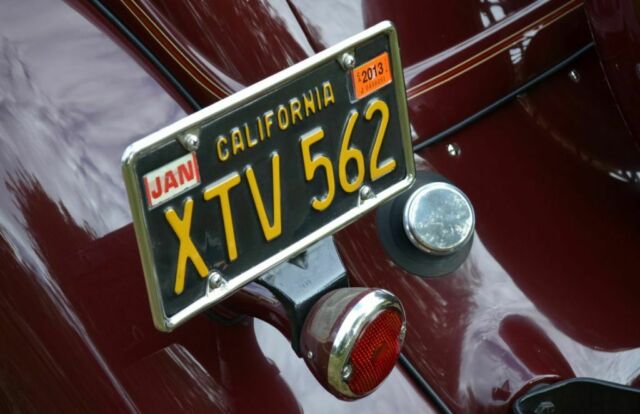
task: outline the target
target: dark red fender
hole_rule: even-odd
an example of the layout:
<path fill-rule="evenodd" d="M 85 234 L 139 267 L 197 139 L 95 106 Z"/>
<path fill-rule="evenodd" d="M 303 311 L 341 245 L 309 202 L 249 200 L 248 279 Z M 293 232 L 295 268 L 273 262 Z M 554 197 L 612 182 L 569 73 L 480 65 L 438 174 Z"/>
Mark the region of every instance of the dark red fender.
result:
<path fill-rule="evenodd" d="M 609 0 L 591 0 L 586 3 L 586 8 L 594 37 L 597 44 L 602 65 L 607 75 L 608 82 L 628 126 L 640 144 L 640 5 L 639 1 Z"/>
<path fill-rule="evenodd" d="M 342 254 L 357 284 L 381 286 L 394 292 L 401 298 L 407 312 L 408 330 L 404 352 L 454 411 L 506 413 L 512 400 L 536 383 L 546 383 L 576 376 L 593 377 L 626 384 L 637 383 L 640 364 L 640 303 L 637 299 L 640 263 L 640 197 L 635 173 L 640 166 L 639 154 L 616 110 L 594 50 L 572 65 L 478 122 L 417 154 L 418 169 L 436 171 L 452 180 L 470 197 L 477 215 L 477 231 L 471 254 L 465 263 L 451 275 L 426 280 L 405 272 L 388 259 L 377 237 L 374 213 L 340 233 L 337 238 Z M 446 145 L 456 143 L 462 152 L 456 158 L 449 155 Z M 579 83 L 572 82 L 567 73 L 572 68 L 582 75 Z"/>
<path fill-rule="evenodd" d="M 170 335 L 153 329 L 118 162 L 126 144 L 183 116 L 189 109 L 181 97 L 102 15 L 83 1 L 58 2 L 27 0 L 5 7 L 0 17 L 0 174 L 6 190 L 0 197 L 0 411 L 67 412 L 80 411 L 219 412 L 268 411 L 289 412 L 429 412 L 434 410 L 400 368 L 373 395 L 355 403 L 340 402 L 323 390 L 274 327 L 244 319 L 230 326 L 200 316 Z M 639 238 L 636 145 L 616 110 L 594 52 L 574 63 L 581 80 L 575 84 L 563 71 L 482 120 L 417 154 L 418 167 L 448 176 L 470 196 L 479 219 L 472 255 L 458 271 L 439 279 L 419 279 L 389 262 L 378 240 L 372 214 L 337 235 L 343 257 L 356 283 L 388 288 L 403 299 L 410 323 L 405 354 L 451 408 L 460 412 L 508 412 L 510 401 L 533 384 L 575 376 L 591 376 L 623 383 L 638 383 L 639 351 L 637 280 Z M 369 2 L 366 7 L 347 1 L 331 1 L 324 10 L 311 1 L 243 3 L 214 11 L 204 2 L 188 1 L 182 9 L 169 9 L 168 2 L 104 1 L 157 56 L 200 103 L 208 103 L 264 77 L 382 19 L 391 18 L 398 26 L 407 80 L 412 126 L 418 143 L 469 116 L 591 42 L 581 2 L 569 0 L 503 1 L 497 10 L 475 2 L 457 5 Z M 454 142 L 463 150 L 458 158 L 449 156 L 445 145 Z"/>
<path fill-rule="evenodd" d="M 0 412 L 66 413 L 81 412 L 221 413 L 234 412 L 346 412 L 433 411 L 429 403 L 401 369 L 396 369 L 375 395 L 352 404 L 337 400 L 321 387 L 279 332 L 262 322 L 244 319 L 228 325 L 201 316 L 171 334 L 160 333 L 153 328 L 120 167 L 120 158 L 127 144 L 184 116 L 185 103 L 166 82 L 109 23 L 84 3 L 43 0 L 27 0 L 3 5 L 0 15 L 0 181 L 4 187 L 0 195 Z"/>

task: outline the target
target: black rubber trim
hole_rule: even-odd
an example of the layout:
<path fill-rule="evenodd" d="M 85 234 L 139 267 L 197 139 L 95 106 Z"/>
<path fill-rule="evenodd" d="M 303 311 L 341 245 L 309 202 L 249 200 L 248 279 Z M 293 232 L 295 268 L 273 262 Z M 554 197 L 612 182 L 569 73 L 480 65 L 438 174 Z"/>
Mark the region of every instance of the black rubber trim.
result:
<path fill-rule="evenodd" d="M 481 118 L 535 85 L 543 80 L 559 71 L 583 55 L 594 47 L 594 42 L 591 42 L 546 71 L 535 77 L 521 86 L 472 115 L 460 122 L 418 144 L 414 145 L 414 152 L 419 151 L 455 133 Z"/>
<path fill-rule="evenodd" d="M 601 414 L 623 414 L 640 412 L 640 389 L 624 385 L 592 378 L 579 377 L 557 382 L 553 384 L 540 386 L 528 392 L 517 400 L 513 408 L 513 414 L 564 413 Z"/>
<path fill-rule="evenodd" d="M 104 16 L 122 32 L 124 36 L 132 42 L 138 49 L 158 70 L 173 86 L 177 91 L 187 102 L 193 109 L 198 110 L 203 108 L 181 84 L 173 75 L 165 65 L 137 38 L 135 34 L 128 29 L 100 0 L 89 0 Z"/>
<path fill-rule="evenodd" d="M 400 354 L 399 361 L 401 364 L 416 383 L 428 397 L 438 410 L 445 414 L 454 414 L 417 370 L 404 354 Z"/>

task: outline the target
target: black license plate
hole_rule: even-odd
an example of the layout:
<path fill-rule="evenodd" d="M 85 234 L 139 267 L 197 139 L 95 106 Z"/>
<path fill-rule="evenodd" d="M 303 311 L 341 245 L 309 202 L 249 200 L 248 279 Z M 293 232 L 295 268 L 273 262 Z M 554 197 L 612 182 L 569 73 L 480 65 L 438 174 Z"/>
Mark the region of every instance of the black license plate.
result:
<path fill-rule="evenodd" d="M 313 243 L 339 229 L 410 186 L 415 177 L 403 79 L 395 31 L 391 24 L 385 22 L 194 114 L 131 145 L 123 157 L 123 169 L 155 324 L 161 330 L 169 331 L 198 312 L 222 299 L 276 265 L 301 252 Z"/>

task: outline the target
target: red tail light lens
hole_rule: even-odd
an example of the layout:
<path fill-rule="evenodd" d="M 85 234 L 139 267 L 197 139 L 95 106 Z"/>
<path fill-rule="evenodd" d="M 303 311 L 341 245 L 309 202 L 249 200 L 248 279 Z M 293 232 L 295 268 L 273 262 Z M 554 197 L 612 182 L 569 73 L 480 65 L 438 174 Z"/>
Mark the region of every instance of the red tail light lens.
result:
<path fill-rule="evenodd" d="M 301 333 L 300 348 L 311 371 L 325 388 L 339 398 L 349 400 L 361 398 L 372 392 L 392 370 L 400 354 L 406 331 L 404 311 L 398 298 L 387 290 L 366 288 L 343 288 L 329 292 L 316 302 L 306 319 Z"/>
<path fill-rule="evenodd" d="M 388 375 L 394 366 L 399 356 L 402 344 L 402 332 L 403 320 L 401 315 L 395 310 L 389 309 L 383 311 L 362 331 L 352 350 L 350 359 L 352 372 L 347 382 L 351 390 L 356 394 L 367 394 L 380 384 L 383 379 Z"/>

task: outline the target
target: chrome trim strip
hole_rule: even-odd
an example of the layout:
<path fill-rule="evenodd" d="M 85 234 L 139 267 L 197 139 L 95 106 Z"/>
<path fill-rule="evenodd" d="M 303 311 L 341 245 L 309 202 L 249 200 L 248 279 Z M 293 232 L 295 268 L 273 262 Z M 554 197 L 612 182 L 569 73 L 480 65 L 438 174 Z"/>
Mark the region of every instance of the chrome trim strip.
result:
<path fill-rule="evenodd" d="M 402 332 L 406 332 L 406 321 L 403 307 L 398 298 L 387 290 L 378 289 L 362 297 L 355 306 L 348 313 L 344 319 L 337 333 L 330 352 L 327 370 L 327 381 L 329 385 L 343 395 L 354 398 L 358 398 L 363 396 L 352 392 L 342 374 L 345 366 L 349 361 L 352 349 L 364 328 L 383 311 L 389 309 L 396 309 L 402 317 L 401 339 L 401 346 L 404 339 Z"/>
<path fill-rule="evenodd" d="M 130 204 L 137 241 L 141 257 L 154 324 L 159 330 L 169 332 L 206 308 L 222 300 L 244 285 L 257 278 L 265 272 L 304 250 L 313 243 L 335 232 L 411 186 L 415 179 L 415 169 L 409 124 L 405 86 L 399 50 L 397 34 L 391 22 L 387 21 L 378 24 L 305 60 L 205 108 L 183 119 L 131 144 L 125 151 L 122 158 L 122 170 Z M 213 115 L 221 116 L 261 95 L 269 92 L 288 82 L 293 77 L 307 73 L 318 66 L 340 58 L 343 53 L 351 51 L 354 47 L 384 33 L 389 37 L 392 69 L 394 79 L 393 83 L 399 110 L 401 137 L 403 143 L 407 174 L 404 180 L 397 183 L 377 194 L 375 198 L 362 201 L 358 206 L 283 250 L 277 254 L 247 270 L 216 289 L 208 290 L 207 294 L 176 314 L 170 317 L 165 314 L 159 284 L 158 276 L 153 262 L 151 250 L 151 241 L 148 236 L 142 201 L 142 191 L 135 176 L 134 166 L 138 158 L 151 152 Z"/>
<path fill-rule="evenodd" d="M 536 20 L 523 28 L 498 41 L 491 46 L 481 50 L 470 57 L 439 73 L 407 89 L 408 99 L 412 100 L 431 90 L 449 82 L 509 49 L 526 38 L 525 33 L 531 30 L 535 27 L 539 31 L 551 25 L 562 18 L 583 6 L 584 2 L 579 2 L 575 4 L 569 1 Z M 435 57 L 428 60 L 433 61 L 440 56 L 446 56 L 448 50 Z M 487 51 L 491 51 L 488 56 L 483 56 Z M 506 28 L 506 24 L 500 27 L 500 29 Z M 567 6 L 571 6 L 568 10 L 564 10 Z M 551 17 L 551 20 L 545 21 Z M 514 19 L 511 22 L 518 20 Z"/>

